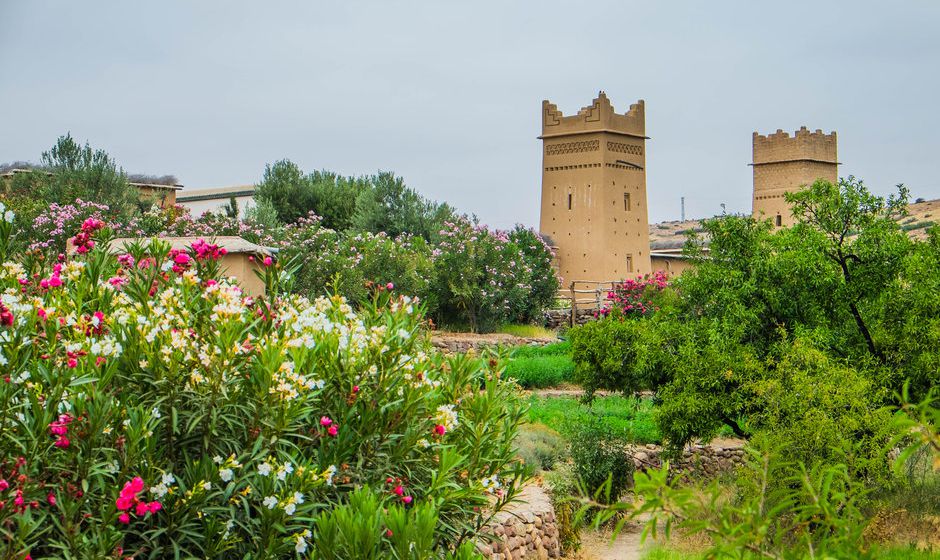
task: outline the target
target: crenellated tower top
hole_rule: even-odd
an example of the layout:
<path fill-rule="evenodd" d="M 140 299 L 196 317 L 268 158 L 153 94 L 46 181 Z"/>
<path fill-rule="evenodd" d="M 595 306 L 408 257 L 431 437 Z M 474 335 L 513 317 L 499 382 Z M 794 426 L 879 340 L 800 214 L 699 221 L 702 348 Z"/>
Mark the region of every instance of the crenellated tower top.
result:
<path fill-rule="evenodd" d="M 552 103 L 547 100 L 542 101 L 542 134 L 539 138 L 547 138 L 558 136 L 599 132 L 607 132 L 629 136 L 645 138 L 645 109 L 643 100 L 639 100 L 630 106 L 629 111 L 623 114 L 617 114 L 604 91 L 600 91 L 597 97 L 593 100 L 592 104 L 581 109 L 576 115 L 566 116 Z"/>
<path fill-rule="evenodd" d="M 795 161 L 812 161 L 824 163 L 837 163 L 837 143 L 836 132 L 825 134 L 820 128 L 811 133 L 804 125 L 792 135 L 780 129 L 770 135 L 762 135 L 757 132 L 753 132 L 753 164 L 758 165 L 762 164 Z"/>

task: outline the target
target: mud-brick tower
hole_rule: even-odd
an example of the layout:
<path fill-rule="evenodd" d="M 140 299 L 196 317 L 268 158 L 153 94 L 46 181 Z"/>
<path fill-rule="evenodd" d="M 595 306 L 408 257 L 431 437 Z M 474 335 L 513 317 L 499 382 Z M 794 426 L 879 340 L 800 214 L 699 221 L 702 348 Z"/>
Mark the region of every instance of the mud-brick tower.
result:
<path fill-rule="evenodd" d="M 792 136 L 780 129 L 768 135 L 753 134 L 753 217 L 760 219 L 770 218 L 775 226 L 790 226 L 795 222 L 784 198 L 784 192 L 793 192 L 820 179 L 836 182 L 838 178 L 837 143 L 836 132 L 825 134 L 820 130 L 811 133 L 804 125 Z"/>
<path fill-rule="evenodd" d="M 555 243 L 559 272 L 565 285 L 578 280 L 618 280 L 651 272 L 646 186 L 644 101 L 640 100 L 624 114 L 617 114 L 602 90 L 591 105 L 583 108 L 575 115 L 565 116 L 549 101 L 543 101 L 542 114 L 543 167 L 540 230 Z"/>

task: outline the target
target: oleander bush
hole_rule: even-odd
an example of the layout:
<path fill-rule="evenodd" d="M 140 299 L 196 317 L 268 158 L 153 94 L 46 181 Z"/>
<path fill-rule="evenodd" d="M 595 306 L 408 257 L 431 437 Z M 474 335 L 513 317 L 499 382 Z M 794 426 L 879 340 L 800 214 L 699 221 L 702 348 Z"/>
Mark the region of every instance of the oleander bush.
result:
<path fill-rule="evenodd" d="M 4 558 L 279 558 L 314 553 L 320 557 L 397 558 L 472 558 L 471 542 L 487 519 L 513 498 L 527 471 L 515 457 L 513 442 L 525 411 L 511 383 L 500 380 L 498 362 L 443 357 L 429 347 L 420 302 L 384 289 L 356 310 L 340 296 L 309 298 L 287 293 L 292 272 L 275 261 L 264 269 L 267 296 L 250 298 L 218 271 L 223 249 L 203 240 L 180 252 L 159 241 L 133 245 L 115 256 L 106 251 L 111 233 L 100 219 L 88 218 L 71 238 L 76 254 L 44 259 L 10 250 L 11 218 L 0 223 L 0 362 L 5 370 L 0 391 L 0 554 Z"/>

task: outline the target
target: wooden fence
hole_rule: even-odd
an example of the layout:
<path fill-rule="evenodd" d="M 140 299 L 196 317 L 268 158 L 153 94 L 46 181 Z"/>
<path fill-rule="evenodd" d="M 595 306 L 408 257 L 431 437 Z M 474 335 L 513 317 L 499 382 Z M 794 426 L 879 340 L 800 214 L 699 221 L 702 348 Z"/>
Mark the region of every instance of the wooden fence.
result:
<path fill-rule="evenodd" d="M 559 290 L 555 307 L 557 309 L 570 309 L 570 326 L 576 325 L 578 312 L 599 311 L 605 307 L 608 300 L 607 295 L 622 283 L 617 281 L 581 281 L 574 281 L 569 284 L 568 288 Z"/>

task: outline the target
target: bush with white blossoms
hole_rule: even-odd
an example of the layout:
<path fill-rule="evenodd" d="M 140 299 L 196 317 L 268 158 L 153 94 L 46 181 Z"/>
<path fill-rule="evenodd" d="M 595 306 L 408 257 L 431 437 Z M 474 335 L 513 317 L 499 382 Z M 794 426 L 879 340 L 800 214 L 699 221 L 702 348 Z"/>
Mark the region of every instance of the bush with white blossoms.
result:
<path fill-rule="evenodd" d="M 442 357 L 430 348 L 419 303 L 391 291 L 378 291 L 375 300 L 356 311 L 340 297 L 311 299 L 283 294 L 278 283 L 288 276 L 276 262 L 264 268 L 268 296 L 248 298 L 233 280 L 220 277 L 219 250 L 208 240 L 182 252 L 156 240 L 112 255 L 107 252 L 109 232 L 102 222 L 90 219 L 75 232 L 77 255 L 47 261 L 35 258 L 20 262 L 7 253 L 10 227 L 0 227 L 0 362 L 4 371 L 0 393 L 0 558 L 290 558 L 311 554 L 319 558 L 475 558 L 471 544 L 486 521 L 515 496 L 526 471 L 514 458 L 512 443 L 525 409 L 510 385 L 499 377 L 499 360 Z"/>

